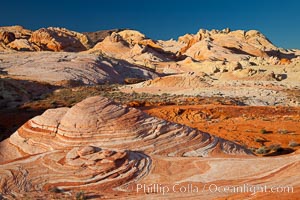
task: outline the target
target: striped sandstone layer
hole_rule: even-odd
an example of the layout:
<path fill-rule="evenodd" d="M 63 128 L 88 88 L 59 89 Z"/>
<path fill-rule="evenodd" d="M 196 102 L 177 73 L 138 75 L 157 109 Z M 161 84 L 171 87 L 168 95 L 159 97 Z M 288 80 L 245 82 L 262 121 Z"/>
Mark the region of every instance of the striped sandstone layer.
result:
<path fill-rule="evenodd" d="M 67 149 L 84 145 L 91 145 L 119 149 L 128 149 L 136 151 L 142 151 L 149 155 L 153 154 L 171 156 L 200 156 L 204 157 L 214 155 L 226 156 L 231 155 L 252 155 L 250 151 L 232 142 L 219 138 L 189 127 L 173 123 L 150 116 L 140 110 L 116 104 L 103 97 L 96 96 L 87 99 L 77 104 L 71 108 L 65 108 L 49 109 L 40 116 L 35 117 L 27 122 L 21 127 L 9 138 L 0 144 L 1 149 L 9 149 L 8 153 L 2 154 L 0 157 L 1 162 L 19 158 L 30 155 L 61 149 Z"/>

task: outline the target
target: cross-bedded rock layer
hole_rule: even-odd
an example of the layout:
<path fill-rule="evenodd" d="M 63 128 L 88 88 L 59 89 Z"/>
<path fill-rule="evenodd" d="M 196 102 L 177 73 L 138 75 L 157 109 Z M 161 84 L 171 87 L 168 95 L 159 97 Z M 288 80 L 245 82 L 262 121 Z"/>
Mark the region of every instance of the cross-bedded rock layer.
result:
<path fill-rule="evenodd" d="M 93 146 L 83 146 L 67 149 L 55 150 L 23 157 L 14 161 L 0 165 L 0 174 L 1 178 L 0 185 L 0 190 L 1 194 L 19 197 L 23 193 L 38 191 L 49 191 L 53 190 L 60 191 L 67 191 L 73 189 L 90 189 L 102 191 L 106 187 L 115 188 L 127 184 L 137 180 L 147 174 L 151 165 L 151 159 L 140 152 L 122 151 L 116 151 L 107 149 L 103 149 Z"/>
<path fill-rule="evenodd" d="M 30 120 L 21 127 L 8 139 L 1 144 L 1 148 L 9 148 L 11 153 L 1 154 L 1 161 L 5 161 L 39 153 L 60 149 L 70 148 L 85 145 L 92 145 L 120 149 L 128 149 L 132 150 L 143 151 L 148 154 L 154 154 L 172 156 L 198 156 L 223 155 L 245 155 L 252 154 L 248 150 L 236 144 L 182 125 L 176 124 L 150 116 L 137 109 L 115 104 L 107 99 L 98 96 L 89 98 L 77 104 L 71 108 L 64 108 L 50 109 L 41 115 Z"/>

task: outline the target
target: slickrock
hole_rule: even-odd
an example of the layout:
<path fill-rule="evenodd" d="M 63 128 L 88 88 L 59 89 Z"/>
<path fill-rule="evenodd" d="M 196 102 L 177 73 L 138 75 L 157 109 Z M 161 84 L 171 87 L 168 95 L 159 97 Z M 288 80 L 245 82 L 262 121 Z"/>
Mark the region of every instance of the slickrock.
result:
<path fill-rule="evenodd" d="M 135 92 L 140 93 L 144 92 L 154 94 L 184 95 L 208 97 L 215 97 L 238 98 L 243 104 L 257 106 L 270 105 L 295 106 L 300 105 L 299 99 L 294 95 L 288 95 L 285 90 L 288 88 L 292 88 L 296 91 L 299 86 L 299 67 L 291 68 L 286 69 L 282 67 L 277 69 L 271 68 L 261 68 L 258 66 L 254 66 L 241 69 L 241 65 L 221 65 L 216 67 L 209 62 L 207 66 L 203 65 L 204 63 L 197 64 L 192 62 L 188 67 L 198 67 L 202 66 L 204 68 L 195 68 L 199 72 L 180 73 L 175 71 L 176 68 L 171 68 L 170 71 L 173 69 L 177 74 L 158 78 L 140 83 L 124 86 L 120 86 L 120 90 L 127 93 Z"/>
<path fill-rule="evenodd" d="M 0 165 L 0 192 L 7 197 L 15 197 L 22 198 L 26 194 L 33 192 L 39 192 L 58 191 L 62 192 L 70 190 L 92 190 L 100 192 L 112 192 L 114 188 L 118 188 L 124 185 L 137 181 L 144 176 L 148 174 L 149 169 L 151 166 L 151 162 L 150 158 L 143 154 L 138 152 L 126 151 L 117 151 L 109 149 L 105 149 L 95 146 L 82 146 L 69 149 L 48 151 L 40 154 L 27 156 L 14 161 Z"/>
<path fill-rule="evenodd" d="M 7 45 L 9 48 L 19 51 L 35 51 L 40 49 L 40 47 L 39 47 L 33 43 L 32 43 L 25 39 L 17 39 Z"/>
<path fill-rule="evenodd" d="M 256 30 L 250 30 L 245 33 L 245 38 L 247 42 L 248 43 L 257 48 L 263 50 L 271 51 L 272 50 L 279 49 L 275 46 L 274 46 L 270 40 L 260 32 Z M 233 31 L 232 33 L 234 33 Z"/>
<path fill-rule="evenodd" d="M 171 52 L 175 54 L 179 54 L 177 53 L 180 52 L 181 48 L 182 48 L 186 45 L 183 43 L 181 43 L 173 39 L 165 41 L 161 40 L 158 40 L 157 42 L 159 46 L 167 52 Z"/>
<path fill-rule="evenodd" d="M 127 185 L 134 184 L 149 173 L 152 165 L 151 155 L 174 157 L 245 157 L 253 157 L 252 152 L 234 143 L 182 125 L 176 124 L 152 117 L 137 109 L 119 105 L 99 96 L 86 99 L 70 108 L 49 109 L 41 115 L 30 120 L 21 127 L 9 138 L 0 143 L 0 174 L 1 178 L 0 187 L 0 192 L 7 197 L 11 196 L 22 197 L 25 193 L 40 192 L 52 190 L 64 191 L 81 189 L 104 192 L 112 191 L 112 189 L 126 191 Z"/>
<path fill-rule="evenodd" d="M 236 144 L 183 125 L 176 124 L 152 117 L 139 110 L 116 104 L 105 98 L 97 96 L 89 98 L 77 104 L 71 108 L 60 108 L 48 110 L 43 114 L 30 120 L 8 139 L 0 143 L 1 152 L 0 180 L 0 192 L 5 197 L 15 197 L 20 198 L 37 195 L 37 193 L 49 195 L 49 191 L 56 191 L 60 193 L 65 193 L 83 190 L 88 193 L 100 194 L 107 198 L 116 198 L 116 194 L 126 196 L 130 199 L 147 197 L 170 198 L 187 198 L 191 199 L 225 197 L 242 198 L 252 195 L 253 191 L 246 191 L 238 193 L 214 192 L 209 191 L 210 185 L 222 187 L 229 185 L 240 186 L 262 185 L 267 187 L 284 185 L 293 188 L 294 192 L 288 194 L 297 196 L 300 183 L 297 171 L 299 167 L 299 152 L 289 155 L 273 158 L 267 157 L 261 158 L 255 157 L 246 149 Z M 158 183 L 171 188 L 192 185 L 193 188 L 197 187 L 198 191 L 185 193 L 172 190 L 165 194 L 160 192 L 137 190 L 137 184 L 148 186 L 154 183 Z M 259 193 L 257 197 L 269 197 L 273 193 Z M 200 191 L 204 185 L 208 186 Z"/>
<path fill-rule="evenodd" d="M 106 37 L 103 41 L 97 44 L 87 52 L 92 53 L 96 53 L 99 51 L 107 56 L 125 60 L 131 63 L 150 68 L 154 69 L 155 67 L 150 62 L 158 62 L 167 61 L 168 59 L 165 54 L 164 50 L 158 45 L 151 40 L 141 40 L 144 38 L 138 34 L 136 37 L 133 33 L 127 31 L 123 31 L 118 33 L 114 32 L 111 35 Z M 136 39 L 137 36 L 140 39 Z"/>
<path fill-rule="evenodd" d="M 164 77 L 157 78 L 153 80 L 149 80 L 134 86 L 135 87 L 142 87 L 144 88 L 151 87 L 159 89 L 160 88 L 168 88 L 168 92 L 169 91 L 175 90 L 179 88 L 184 89 L 196 88 L 201 87 L 208 87 L 210 86 L 209 82 L 213 81 L 212 80 L 208 75 L 204 73 L 200 73 L 196 74 L 192 72 L 190 73 L 183 74 L 177 75 L 172 75 Z M 134 87 L 132 86 L 127 86 L 130 87 Z"/>
<path fill-rule="evenodd" d="M 98 43 L 90 50 L 89 51 L 91 52 L 99 50 L 109 56 L 117 58 L 124 58 L 128 57 L 130 50 L 129 44 L 117 33 L 115 32 L 114 31 L 111 35 L 106 37 L 103 41 Z"/>
<path fill-rule="evenodd" d="M 148 79 L 157 77 L 157 74 L 146 68 L 142 68 L 136 65 L 131 64 L 125 61 L 112 59 L 100 55 L 86 54 L 83 53 L 79 54 L 68 52 L 60 52 L 56 53 L 46 52 L 25 52 L 21 53 L 17 52 L 18 53 L 0 54 L 1 66 L 2 69 L 6 74 L 15 78 L 45 82 L 58 85 L 66 81 L 70 81 L 91 85 L 101 83 L 123 83 L 125 78 L 135 78 Z"/>
<path fill-rule="evenodd" d="M 179 41 L 188 44 L 181 49 L 181 53 L 192 57 L 197 60 L 221 60 L 234 61 L 245 60 L 249 55 L 254 56 L 267 57 L 267 55 L 262 49 L 274 47 L 269 41 L 269 43 L 265 42 L 268 41 L 262 34 L 256 31 L 249 31 L 248 36 L 246 32 L 235 31 L 231 32 L 225 31 L 211 31 L 201 30 L 195 35 L 191 35 L 189 34 L 179 38 Z M 260 36 L 260 40 L 267 46 L 264 46 L 260 43 L 256 41 L 252 41 L 252 38 L 256 38 Z M 261 44 L 259 47 L 258 43 Z"/>
<path fill-rule="evenodd" d="M 147 198 L 152 197 L 156 199 L 248 199 L 290 199 L 298 199 L 300 186 L 300 176 L 298 172 L 300 165 L 300 158 L 299 151 L 295 154 L 277 157 L 231 158 L 170 158 L 154 156 L 152 164 L 155 167 L 148 176 L 138 183 L 150 187 L 152 183 L 159 183 L 170 188 L 168 192 L 164 193 L 160 192 L 145 193 L 141 190 L 137 193 L 137 186 L 133 185 L 131 188 L 134 195 L 137 195 L 136 199 Z M 180 192 L 180 187 L 185 192 Z M 131 199 L 135 199 L 133 195 Z"/>
<path fill-rule="evenodd" d="M 222 60 L 228 61 L 226 60 L 233 61 L 237 61 L 246 59 L 249 56 L 246 54 L 237 54 L 233 53 L 230 49 L 224 47 L 216 44 L 213 42 L 209 40 L 203 40 L 198 42 L 193 45 L 186 51 L 185 55 L 189 56 L 199 61 L 209 60 L 214 61 L 224 61 Z"/>
<path fill-rule="evenodd" d="M 9 149 L 17 155 L 3 154 L 0 159 L 2 162 L 26 156 L 58 149 L 62 149 L 85 145 L 91 145 L 119 149 L 128 149 L 136 151 L 143 151 L 148 154 L 152 154 L 174 156 L 190 156 L 233 155 L 251 155 L 250 151 L 236 144 L 182 125 L 175 124 L 149 116 L 141 111 L 134 108 L 125 107 L 114 103 L 105 98 L 97 96 L 89 98 L 77 104 L 71 108 L 61 108 L 48 110 L 43 114 L 32 119 L 27 122 L 21 127 L 8 139 L 1 144 L 1 153 L 5 149 Z"/>
<path fill-rule="evenodd" d="M 95 54 L 105 54 L 110 57 L 117 59 L 121 59 L 134 64 L 154 69 L 158 66 L 162 67 L 164 62 L 174 62 L 190 57 L 196 61 L 231 62 L 253 62 L 259 65 L 286 65 L 291 64 L 293 59 L 297 58 L 300 54 L 298 50 L 290 50 L 278 48 L 271 43 L 268 38 L 258 31 L 254 30 L 245 31 L 241 30 L 232 31 L 228 28 L 223 30 L 207 30 L 201 29 L 195 34 L 187 34 L 178 38 L 178 41 L 174 40 L 165 41 L 161 40 L 156 41 L 146 37 L 145 35 L 135 30 L 128 30 L 116 29 L 103 31 L 80 33 L 63 28 L 56 28 L 52 27 L 31 31 L 19 26 L 13 26 L 9 27 L 0 27 L 0 52 L 23 51 L 47 51 L 84 52 Z"/>
<path fill-rule="evenodd" d="M 287 115 L 292 109 L 278 106 L 299 106 L 300 70 L 300 50 L 277 48 L 259 31 L 229 30 L 200 30 L 195 34 L 187 34 L 175 40 L 154 40 L 137 31 L 120 29 L 92 32 L 83 34 L 62 28 L 43 28 L 34 31 L 28 30 L 20 26 L 0 27 L 0 108 L 5 112 L 20 106 L 17 110 L 2 117 L 2 122 L 11 124 L 14 129 L 9 129 L 1 123 L 0 131 L 9 131 L 10 137 L 0 142 L 0 198 L 16 199 L 44 199 L 66 197 L 73 198 L 77 192 L 83 190 L 90 198 L 123 199 L 145 198 L 172 199 L 200 199 L 231 198 L 235 199 L 256 198 L 272 199 L 279 194 L 266 193 L 254 194 L 249 193 L 229 194 L 225 192 L 212 192 L 205 188 L 212 184 L 225 188 L 230 185 L 254 184 L 285 185 L 293 186 L 295 192 L 288 198 L 299 197 L 300 180 L 298 171 L 300 162 L 299 149 L 289 145 L 298 145 L 296 130 L 292 128 L 297 123 L 298 115 Z M 251 105 L 258 106 L 273 105 L 271 115 L 275 112 L 282 112 L 282 119 L 288 123 L 287 127 L 278 124 L 270 129 L 272 137 L 277 138 L 278 133 L 287 138 L 284 146 L 273 145 L 272 152 L 256 158 L 240 139 L 245 131 L 250 137 L 246 140 L 255 143 L 255 147 L 268 147 L 267 135 L 262 135 L 257 139 L 253 131 L 261 129 L 253 119 L 257 115 L 261 121 L 262 130 L 270 130 L 264 125 L 269 118 L 261 118 L 262 114 L 255 108 L 255 115 L 244 116 L 239 111 L 234 113 L 238 118 L 255 124 L 255 129 L 251 130 L 247 124 L 241 132 L 236 127 L 241 121 L 221 115 L 219 119 L 213 117 L 213 112 L 204 104 L 198 112 L 195 107 L 188 111 L 178 107 L 169 111 L 161 111 L 160 115 L 151 116 L 138 109 L 115 103 L 101 96 L 91 97 L 74 105 L 74 101 L 93 94 L 96 89 L 125 103 L 130 96 L 122 92 L 132 93 L 133 102 L 127 103 L 136 106 L 147 105 L 148 97 L 154 96 L 152 105 L 163 103 L 196 103 L 213 101 L 219 104 Z M 154 191 L 138 192 L 135 187 L 137 183 L 148 185 L 158 183 L 173 188 L 174 184 L 194 184 L 201 189 L 198 193 L 174 192 L 163 194 Z M 43 109 L 50 104 L 59 108 L 45 110 L 43 114 L 38 110 L 22 117 L 29 107 Z M 120 93 L 114 86 L 74 87 L 83 85 L 112 84 L 114 83 L 128 83 L 119 87 Z M 17 129 L 13 118 L 17 112 L 16 117 L 22 119 L 22 126 Z M 205 128 L 196 129 L 197 119 L 205 122 Z M 222 113 L 229 105 L 219 107 L 211 105 Z M 271 158 L 276 148 L 276 153 L 291 153 Z M 227 125 L 230 134 L 222 135 Z M 182 95 L 178 99 L 165 94 Z M 135 92 L 161 95 L 139 95 Z M 246 106 L 237 110 L 252 110 Z M 186 125 L 173 123 L 187 121 Z M 70 107 L 58 107 L 65 104 L 74 106 Z M 257 142 L 262 137 L 266 143 Z M 276 121 L 274 117 L 269 122 Z M 206 129 L 209 133 L 200 131 Z M 51 95 L 44 98 L 45 94 Z"/>

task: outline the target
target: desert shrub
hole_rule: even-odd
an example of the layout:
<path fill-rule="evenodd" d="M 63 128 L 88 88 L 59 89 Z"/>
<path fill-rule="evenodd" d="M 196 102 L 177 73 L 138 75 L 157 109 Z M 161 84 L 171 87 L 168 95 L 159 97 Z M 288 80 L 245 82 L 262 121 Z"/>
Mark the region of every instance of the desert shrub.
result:
<path fill-rule="evenodd" d="M 62 190 L 56 187 L 53 187 L 49 189 L 49 191 L 55 193 L 59 193 L 64 192 Z"/>
<path fill-rule="evenodd" d="M 85 200 L 86 198 L 86 197 L 83 191 L 79 191 L 81 192 L 77 192 L 76 195 L 76 200 Z"/>
<path fill-rule="evenodd" d="M 267 134 L 269 132 L 267 130 L 263 129 L 261 129 L 260 132 L 262 134 Z"/>
<path fill-rule="evenodd" d="M 282 151 L 284 149 L 278 144 L 272 144 L 274 145 L 270 145 L 269 148 L 269 149 L 273 151 L 278 152 Z"/>
<path fill-rule="evenodd" d="M 125 78 L 124 81 L 125 84 L 134 84 L 139 83 L 145 81 L 145 79 L 137 78 Z"/>
<path fill-rule="evenodd" d="M 289 143 L 289 147 L 295 147 L 300 146 L 300 144 L 294 141 L 290 141 Z"/>
<path fill-rule="evenodd" d="M 252 147 L 251 147 L 248 149 L 255 153 L 257 149 L 258 148 Z"/>
<path fill-rule="evenodd" d="M 256 150 L 257 155 L 258 154 L 265 154 L 269 152 L 270 150 L 268 147 L 264 146 L 261 147 Z"/>
<path fill-rule="evenodd" d="M 265 142 L 265 140 L 260 138 L 255 138 L 254 141 L 257 142 L 262 143 L 260 142 Z"/>

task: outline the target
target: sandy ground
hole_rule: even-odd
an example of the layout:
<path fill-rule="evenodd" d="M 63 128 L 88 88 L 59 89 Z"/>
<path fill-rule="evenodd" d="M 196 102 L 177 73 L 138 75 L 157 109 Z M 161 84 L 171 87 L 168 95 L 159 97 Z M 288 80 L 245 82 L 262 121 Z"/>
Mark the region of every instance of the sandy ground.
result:
<path fill-rule="evenodd" d="M 300 147 L 292 148 L 288 145 L 292 142 L 300 143 L 300 128 L 298 125 L 300 121 L 300 107 L 286 107 L 238 106 L 210 105 L 197 105 L 195 106 L 161 106 L 143 107 L 142 109 L 149 114 L 157 117 L 196 128 L 203 131 L 213 134 L 248 147 L 249 148 L 257 148 L 265 146 L 279 145 L 286 150 L 281 152 L 282 154 L 292 152 Z"/>

